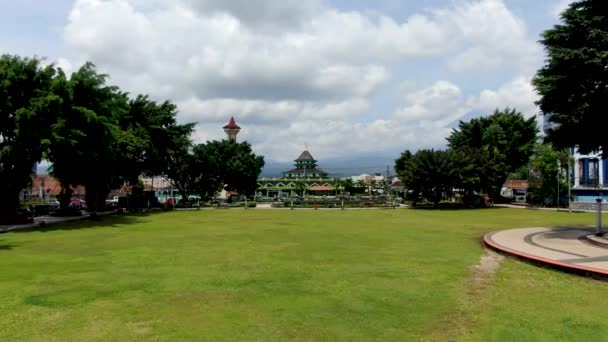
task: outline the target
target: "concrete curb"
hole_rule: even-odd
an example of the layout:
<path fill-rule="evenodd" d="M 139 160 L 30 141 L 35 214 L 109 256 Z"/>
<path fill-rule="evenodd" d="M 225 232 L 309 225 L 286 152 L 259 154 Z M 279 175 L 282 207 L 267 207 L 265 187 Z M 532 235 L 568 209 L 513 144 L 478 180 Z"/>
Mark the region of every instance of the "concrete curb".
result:
<path fill-rule="evenodd" d="M 496 251 L 521 259 L 542 265 L 554 267 L 562 270 L 584 275 L 588 276 L 592 275 L 604 278 L 608 277 L 608 271 L 569 263 L 565 263 L 558 261 L 532 255 L 509 248 L 495 243 L 491 238 L 493 234 L 498 232 L 492 232 L 483 236 L 483 241 L 486 247 L 488 247 Z"/>

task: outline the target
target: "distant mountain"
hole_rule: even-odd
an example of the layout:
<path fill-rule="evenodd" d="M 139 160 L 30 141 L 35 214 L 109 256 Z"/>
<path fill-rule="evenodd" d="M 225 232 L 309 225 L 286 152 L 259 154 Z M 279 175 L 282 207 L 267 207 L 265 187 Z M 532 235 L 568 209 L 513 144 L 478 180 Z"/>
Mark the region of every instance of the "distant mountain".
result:
<path fill-rule="evenodd" d="M 260 177 L 265 178 L 270 178 L 281 177 L 283 172 L 287 171 L 293 168 L 293 163 L 285 162 L 281 162 L 269 160 L 265 160 L 265 165 L 261 173 Z"/>
<path fill-rule="evenodd" d="M 364 155 L 345 157 L 333 158 L 325 160 L 319 160 L 319 167 L 329 173 L 329 177 L 346 177 L 354 175 L 379 173 L 385 176 L 388 165 L 390 175 L 394 175 L 394 160 L 398 157 L 398 153 L 394 156 L 380 155 Z M 271 160 L 267 160 L 260 177 L 274 178 L 272 177 L 281 177 L 283 172 L 293 168 L 293 163 L 285 162 L 279 162 Z"/>

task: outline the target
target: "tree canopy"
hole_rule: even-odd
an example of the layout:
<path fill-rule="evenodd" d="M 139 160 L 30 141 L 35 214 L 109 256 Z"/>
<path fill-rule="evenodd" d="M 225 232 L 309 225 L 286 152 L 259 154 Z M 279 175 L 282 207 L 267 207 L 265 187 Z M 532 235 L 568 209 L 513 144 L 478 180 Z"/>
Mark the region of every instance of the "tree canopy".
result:
<path fill-rule="evenodd" d="M 456 162 L 454 152 L 450 150 L 444 151 L 443 150 L 420 150 L 413 154 L 406 150 L 396 162 L 396 169 L 400 178 L 407 189 L 413 191 L 414 197 L 414 201 L 417 201 L 419 195 L 431 200 L 436 205 L 447 194 L 451 193 L 454 188 L 458 186 L 458 171 L 455 166 Z"/>
<path fill-rule="evenodd" d="M 478 191 L 496 195 L 509 175 L 527 163 L 533 152 L 535 144 L 538 139 L 538 130 L 536 118 L 532 117 L 527 119 L 519 112 L 514 109 L 507 108 L 501 111 L 497 109 L 492 115 L 473 119 L 468 122 L 461 121 L 459 125 L 447 139 L 449 147 L 459 151 L 475 165 L 474 169 L 467 172 L 469 180 L 477 179 L 478 183 L 476 187 Z"/>
<path fill-rule="evenodd" d="M 57 96 L 51 92 L 51 86 L 56 72 L 53 66 L 43 66 L 42 61 L 36 58 L 23 58 L 15 56 L 3 55 L 0 59 L 0 194 L 0 211 L 10 212 L 18 207 L 19 194 L 21 190 L 29 184 L 37 163 L 41 160 L 44 149 L 48 144 L 49 128 L 52 122 L 52 114 L 60 102 Z"/>
<path fill-rule="evenodd" d="M 547 138 L 557 148 L 578 146 L 583 154 L 601 149 L 608 154 L 608 137 L 605 133 L 604 124 L 607 120 L 606 108 L 608 107 L 608 3 L 603 0 L 584 0 L 572 3 L 560 16 L 563 22 L 544 32 L 540 42 L 544 45 L 547 55 L 546 63 L 537 73 L 532 82 L 540 96 L 538 103 L 547 120 L 551 123 Z"/>
<path fill-rule="evenodd" d="M 0 57 L 0 191 L 0 210 L 11 214 L 19 205 L 19 193 L 29 185 L 36 166 L 43 158 L 49 161 L 51 174 L 61 182 L 62 190 L 58 198 L 63 208 L 68 206 L 75 186 L 85 186 L 87 204 L 91 210 L 103 206 L 110 191 L 128 184 L 142 187 L 139 176 L 169 176 L 185 198 L 190 190 L 212 193 L 227 185 L 227 190 L 237 191 L 242 194 L 253 194 L 257 184 L 256 180 L 264 164 L 263 157 L 253 154 L 250 144 L 225 141 L 193 145 L 191 137 L 194 127 L 193 123 L 182 124 L 177 122 L 177 107 L 169 101 L 157 102 L 144 95 L 131 96 L 117 87 L 107 84 L 108 76 L 98 72 L 90 61 L 69 76 L 52 65 L 44 66 L 40 59 L 5 55 Z"/>
<path fill-rule="evenodd" d="M 538 144 L 535 148 L 534 153 L 530 161 L 530 168 L 529 179 L 530 189 L 536 200 L 546 203 L 545 199 L 554 199 L 558 203 L 557 189 L 559 180 L 560 195 L 565 195 L 568 190 L 568 183 L 566 179 L 560 175 L 562 170 L 564 170 L 570 165 L 568 152 L 565 150 L 556 150 L 551 144 Z"/>
<path fill-rule="evenodd" d="M 503 110 L 497 110 L 491 115 L 473 119 L 467 122 L 461 122 L 448 138 L 449 150 L 421 150 L 413 153 L 406 149 L 395 162 L 395 169 L 407 189 L 413 192 L 415 201 L 420 194 L 436 204 L 445 196 L 449 196 L 455 189 L 463 194 L 486 193 L 496 197 L 508 175 L 527 163 L 534 150 L 538 132 L 537 123 L 534 117 L 527 119 L 520 112 L 507 108 Z"/>
<path fill-rule="evenodd" d="M 223 141 L 213 141 L 193 146 L 186 146 L 174 154 L 175 159 L 170 164 L 167 175 L 179 191 L 183 199 L 187 199 L 188 193 L 197 193 L 203 196 L 210 196 L 221 190 L 234 191 L 247 196 L 254 195 L 257 187 L 257 179 L 264 165 L 264 158 L 253 153 L 250 145 L 246 142 Z"/>

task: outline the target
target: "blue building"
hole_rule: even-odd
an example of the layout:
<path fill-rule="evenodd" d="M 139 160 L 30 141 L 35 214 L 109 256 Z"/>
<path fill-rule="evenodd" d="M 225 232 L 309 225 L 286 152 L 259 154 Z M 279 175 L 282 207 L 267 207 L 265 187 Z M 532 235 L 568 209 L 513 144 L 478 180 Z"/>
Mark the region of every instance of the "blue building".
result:
<path fill-rule="evenodd" d="M 601 152 L 592 154 L 579 154 L 576 148 L 572 148 L 571 153 L 574 159 L 574 163 L 571 172 L 571 179 L 570 179 L 572 198 L 573 202 L 595 202 L 599 195 L 602 197 L 604 202 L 608 201 L 608 159 L 603 159 Z"/>
<path fill-rule="evenodd" d="M 598 197 L 602 198 L 604 203 L 608 201 L 608 159 L 603 159 L 601 151 L 590 154 L 579 154 L 577 147 L 570 148 L 570 154 L 573 158 L 574 162 L 570 171 L 570 178 L 569 183 L 571 187 L 572 202 L 591 203 L 595 203 Z M 543 121 L 543 130 L 545 133 L 556 127 L 556 124 L 551 122 L 545 117 Z"/>

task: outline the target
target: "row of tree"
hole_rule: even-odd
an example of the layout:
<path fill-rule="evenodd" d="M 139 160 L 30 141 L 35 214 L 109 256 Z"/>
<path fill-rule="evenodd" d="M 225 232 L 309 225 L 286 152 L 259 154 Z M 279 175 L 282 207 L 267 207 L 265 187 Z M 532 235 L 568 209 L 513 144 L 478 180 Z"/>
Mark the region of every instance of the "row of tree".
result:
<path fill-rule="evenodd" d="M 528 119 L 514 109 L 507 108 L 501 111 L 496 110 L 492 115 L 473 119 L 467 122 L 461 122 L 448 138 L 448 150 L 419 150 L 415 154 L 406 149 L 396 161 L 395 169 L 406 188 L 412 192 L 415 201 L 420 195 L 436 204 L 445 197 L 450 197 L 455 189 L 464 195 L 476 193 L 488 193 L 493 199 L 498 195 L 503 184 L 509 175 L 528 163 L 538 139 L 538 125 L 534 117 Z"/>
<path fill-rule="evenodd" d="M 11 213 L 19 206 L 19 193 L 28 186 L 37 164 L 44 159 L 51 163 L 50 173 L 61 182 L 62 190 L 59 199 L 63 208 L 69 204 L 73 187 L 80 185 L 85 187 L 87 203 L 91 209 L 104 205 L 109 192 L 125 184 L 136 184 L 140 175 L 169 176 L 186 196 L 191 187 L 208 192 L 218 191 L 225 184 L 242 193 L 253 193 L 256 179 L 263 165 L 263 157 L 253 154 L 248 143 L 214 142 L 193 146 L 191 135 L 194 123 L 181 124 L 177 122 L 177 107 L 169 101 L 158 103 L 143 95 L 132 96 L 116 87 L 107 84 L 108 76 L 97 72 L 93 64 L 87 63 L 69 76 L 61 70 L 38 59 L 4 55 L 0 57 L 0 195 L 0 211 Z"/>
<path fill-rule="evenodd" d="M 257 179 L 264 165 L 264 158 L 253 153 L 250 145 L 245 142 L 240 143 L 225 140 L 221 141 L 212 141 L 194 146 L 190 149 L 183 149 L 178 153 L 174 153 L 165 174 L 170 178 L 184 200 L 188 198 L 188 194 L 196 193 L 204 197 L 212 196 L 219 190 L 234 191 L 246 196 L 253 196 L 257 187 Z"/>

